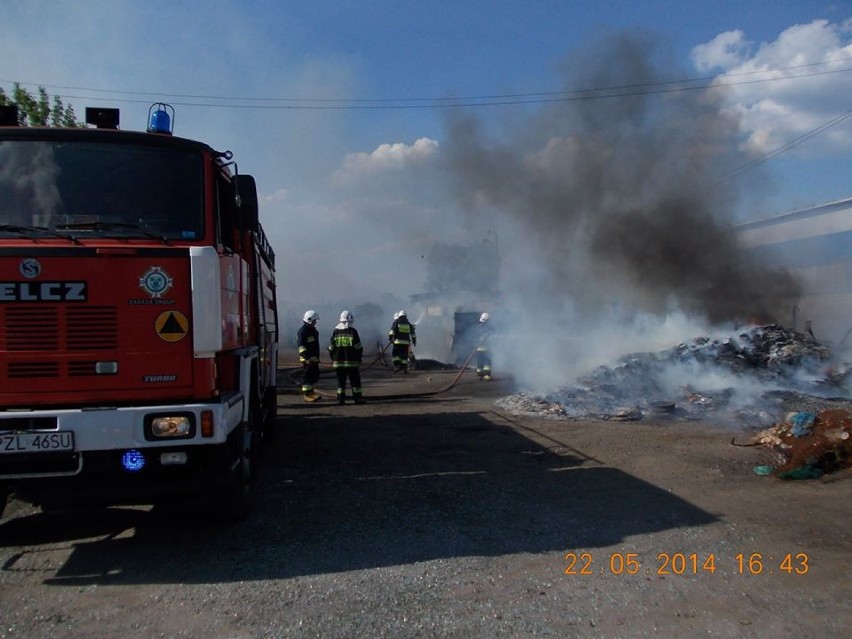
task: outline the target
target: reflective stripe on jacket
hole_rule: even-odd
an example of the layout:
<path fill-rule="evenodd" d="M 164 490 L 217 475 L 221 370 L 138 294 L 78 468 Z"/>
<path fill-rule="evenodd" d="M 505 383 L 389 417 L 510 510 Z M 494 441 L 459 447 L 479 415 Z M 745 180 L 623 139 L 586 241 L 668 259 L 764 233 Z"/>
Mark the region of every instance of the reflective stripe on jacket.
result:
<path fill-rule="evenodd" d="M 416 341 L 415 326 L 403 317 L 394 321 L 388 335 L 390 341 L 395 345 L 411 345 L 416 346 Z"/>
<path fill-rule="evenodd" d="M 349 367 L 359 367 L 362 361 L 363 349 L 358 332 L 354 327 L 349 326 L 345 328 L 335 328 L 330 339 L 329 351 L 332 359 L 334 368 Z"/>
<path fill-rule="evenodd" d="M 478 324 L 477 336 L 479 341 L 475 351 L 480 352 L 487 352 L 489 349 L 488 343 L 493 335 L 493 328 L 488 322 Z"/>
<path fill-rule="evenodd" d="M 319 343 L 319 335 L 317 329 L 309 323 L 304 322 L 297 333 L 298 339 L 298 349 L 300 363 L 313 362 L 319 363 L 320 348 Z"/>

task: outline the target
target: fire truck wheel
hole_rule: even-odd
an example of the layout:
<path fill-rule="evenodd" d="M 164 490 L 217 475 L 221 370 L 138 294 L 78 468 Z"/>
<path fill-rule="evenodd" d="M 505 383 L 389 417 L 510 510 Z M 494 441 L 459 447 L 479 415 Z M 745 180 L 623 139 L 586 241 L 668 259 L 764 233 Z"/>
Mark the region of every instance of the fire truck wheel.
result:
<path fill-rule="evenodd" d="M 274 440 L 276 435 L 277 411 L 277 392 L 275 388 L 267 391 L 264 401 L 263 419 L 262 428 L 262 441 L 266 444 L 271 444 Z"/>
<path fill-rule="evenodd" d="M 5 510 L 10 492 L 10 487 L 4 483 L 0 483 L 0 516 L 1 518 Z"/>
<path fill-rule="evenodd" d="M 226 469 L 223 483 L 218 486 L 210 496 L 210 502 L 211 513 L 215 518 L 228 522 L 238 522 L 244 520 L 248 515 L 251 504 L 251 493 L 252 455 L 253 444 L 251 434 L 243 424 L 234 431 L 235 445 L 238 449 L 235 453 L 238 457 L 232 467 Z"/>
<path fill-rule="evenodd" d="M 257 481 L 259 470 L 261 466 L 261 457 L 262 447 L 264 443 L 264 434 L 263 411 L 258 409 L 253 411 L 250 419 L 252 420 L 251 424 L 250 439 L 247 445 L 249 449 L 250 463 L 249 481 L 253 483 Z"/>

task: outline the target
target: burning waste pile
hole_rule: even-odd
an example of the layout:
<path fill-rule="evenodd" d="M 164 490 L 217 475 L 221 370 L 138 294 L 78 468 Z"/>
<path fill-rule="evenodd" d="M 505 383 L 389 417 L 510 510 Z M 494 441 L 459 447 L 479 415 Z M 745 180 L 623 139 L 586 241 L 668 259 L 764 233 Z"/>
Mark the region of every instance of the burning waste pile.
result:
<path fill-rule="evenodd" d="M 578 379 L 571 385 L 542 395 L 521 393 L 501 398 L 496 405 L 510 412 L 565 419 L 586 418 L 609 420 L 630 420 L 672 418 L 698 419 L 709 417 L 735 422 L 747 428 L 765 428 L 782 418 L 789 411 L 816 411 L 839 404 L 852 408 L 852 401 L 846 399 L 850 370 L 845 364 L 842 370 L 826 370 L 832 352 L 809 335 L 776 325 L 765 325 L 716 339 L 700 337 L 658 353 L 635 353 L 623 357 L 612 366 L 603 366 Z"/>

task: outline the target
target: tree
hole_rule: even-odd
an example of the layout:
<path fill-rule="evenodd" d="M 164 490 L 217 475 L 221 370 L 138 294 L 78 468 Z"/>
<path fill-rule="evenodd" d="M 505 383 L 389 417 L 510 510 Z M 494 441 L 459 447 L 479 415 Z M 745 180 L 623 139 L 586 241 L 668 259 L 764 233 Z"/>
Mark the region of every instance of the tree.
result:
<path fill-rule="evenodd" d="M 11 99 L 6 93 L 4 89 L 0 86 L 0 106 L 13 105 L 18 106 L 18 120 L 20 126 L 82 127 L 86 124 L 77 121 L 72 105 L 65 106 L 58 95 L 53 95 L 53 105 L 50 104 L 50 98 L 44 87 L 39 87 L 36 96 L 32 95 L 17 82 L 14 84 Z"/>

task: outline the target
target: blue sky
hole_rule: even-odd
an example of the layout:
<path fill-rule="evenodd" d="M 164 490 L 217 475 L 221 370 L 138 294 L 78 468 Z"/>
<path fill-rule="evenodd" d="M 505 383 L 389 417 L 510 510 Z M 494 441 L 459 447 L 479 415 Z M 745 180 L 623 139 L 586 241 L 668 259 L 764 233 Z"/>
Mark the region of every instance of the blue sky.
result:
<path fill-rule="evenodd" d="M 304 156 L 321 154 L 332 162 L 335 154 L 371 151 L 383 143 L 410 143 L 423 136 L 438 140 L 445 134 L 444 110 L 424 108 L 316 112 L 179 106 L 184 103 L 228 104 L 228 100 L 192 100 L 178 95 L 260 98 L 336 98 L 359 99 L 433 98 L 543 92 L 563 89 L 558 71 L 572 56 L 605 35 L 621 30 L 652 34 L 675 65 L 671 78 L 719 75 L 719 68 L 697 70 L 690 56 L 694 49 L 733 29 L 741 31 L 750 52 L 774 43 L 787 28 L 824 18 L 836 29 L 849 57 L 851 5 L 847 2 L 760 1 L 670 2 L 442 2 L 188 2 L 49 2 L 6 0 L 0 32 L 0 87 L 17 80 L 62 95 L 81 110 L 87 104 L 115 104 L 122 108 L 124 128 L 142 127 L 148 100 L 163 99 L 178 104 L 178 133 L 239 148 L 246 162 L 260 155 L 266 168 L 275 139 L 300 145 L 278 151 L 284 167 L 293 162 L 304 168 Z M 834 181 L 818 186 L 809 178 L 800 184 L 809 194 L 785 193 L 790 207 L 848 194 Z M 837 74 L 820 89 L 848 96 L 851 74 Z M 500 107 L 480 107 L 481 118 L 500 121 Z M 330 131 L 321 148 L 305 149 L 302 144 Z M 219 123 L 227 117 L 244 125 L 224 130 Z M 769 200 L 784 209 L 785 201 Z M 266 142 L 259 152 L 254 142 Z"/>
<path fill-rule="evenodd" d="M 476 129 L 476 143 L 519 164 L 540 162 L 549 179 L 562 183 L 546 154 L 580 139 L 587 153 L 589 140 L 578 133 L 580 121 L 618 105 L 618 97 L 586 101 L 583 116 L 566 111 L 573 105 L 542 100 L 575 96 L 572 91 L 610 86 L 675 87 L 670 82 L 690 78 L 729 86 L 710 108 L 723 114 L 712 131 L 690 139 L 691 148 L 725 147 L 729 159 L 702 167 L 694 188 L 711 185 L 729 170 L 737 174 L 723 186 L 731 192 L 713 205 L 725 223 L 769 215 L 852 196 L 849 175 L 852 117 L 767 160 L 766 156 L 852 110 L 852 4 L 844 1 L 761 0 L 568 2 L 384 1 L 140 2 L 126 0 L 58 2 L 4 0 L 0 28 L 0 85 L 9 90 L 15 81 L 59 95 L 82 115 L 85 106 L 118 106 L 123 129 L 143 129 L 149 104 L 160 100 L 174 104 L 176 134 L 233 151 L 241 171 L 256 175 L 263 200 L 262 218 L 288 277 L 282 279 L 282 299 L 308 300 L 302 281 L 318 281 L 314 298 L 334 299 L 356 290 L 361 299 L 386 292 L 404 296 L 423 289 L 423 256 L 435 242 L 458 242 L 482 237 L 499 226 L 504 245 L 525 232 L 522 214 L 515 210 L 506 226 L 492 223 L 507 196 L 461 180 L 455 124 L 464 119 Z M 694 90 L 693 111 L 665 112 L 682 94 L 654 94 L 660 131 L 642 130 L 657 157 L 642 158 L 641 146 L 629 153 L 639 162 L 691 162 L 690 155 L 666 145 L 712 116 Z M 634 57 L 612 51 L 627 36 L 646 56 L 641 75 L 631 76 Z M 660 170 L 635 185 L 637 207 L 650 200 L 653 184 L 666 182 Z M 622 184 L 619 199 L 629 198 L 630 189 Z M 447 108 L 453 98 L 466 107 Z"/>

